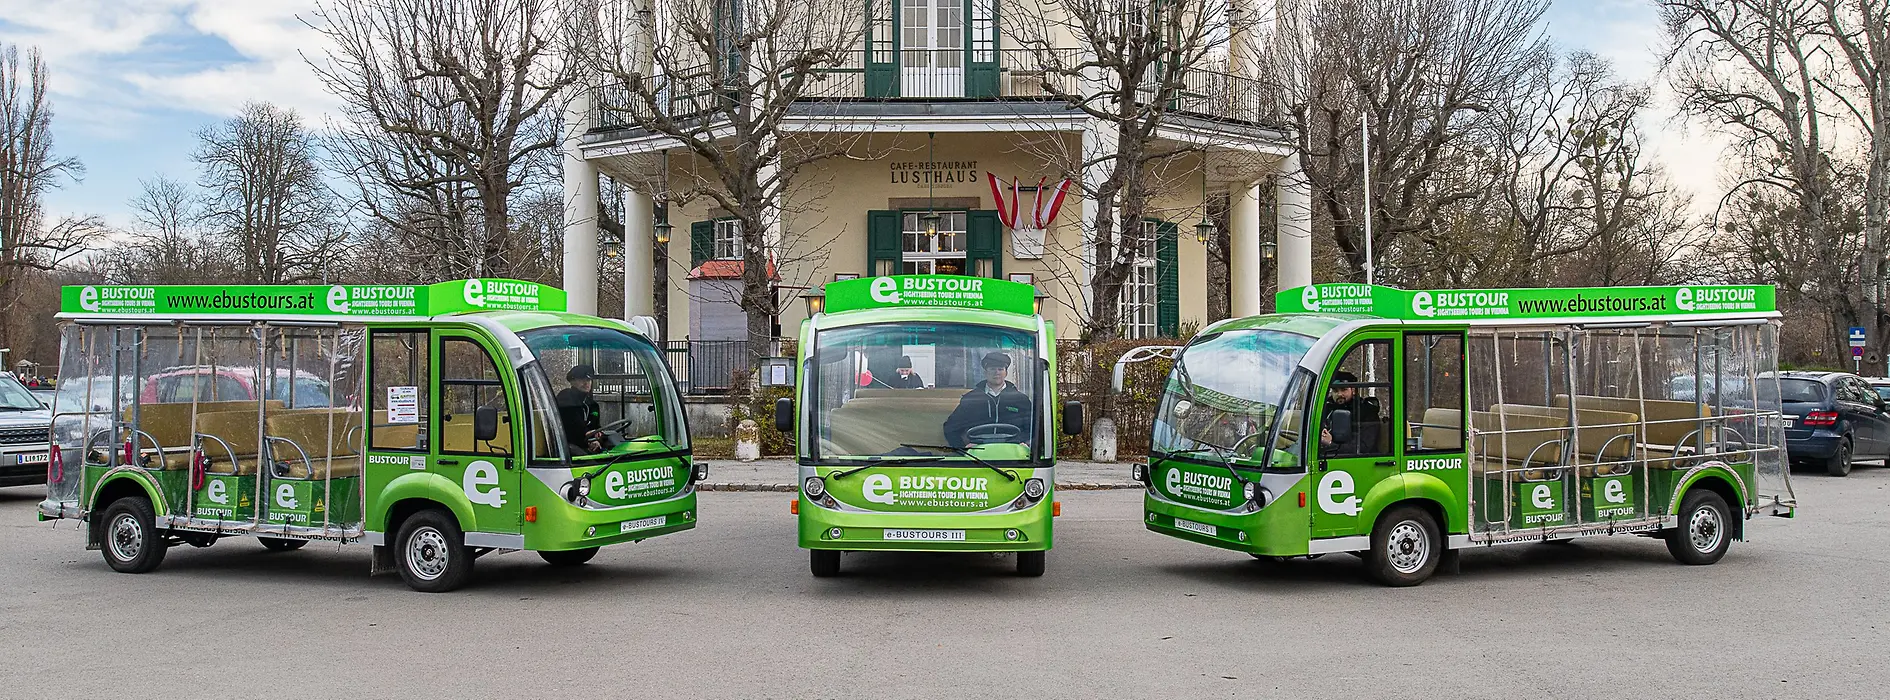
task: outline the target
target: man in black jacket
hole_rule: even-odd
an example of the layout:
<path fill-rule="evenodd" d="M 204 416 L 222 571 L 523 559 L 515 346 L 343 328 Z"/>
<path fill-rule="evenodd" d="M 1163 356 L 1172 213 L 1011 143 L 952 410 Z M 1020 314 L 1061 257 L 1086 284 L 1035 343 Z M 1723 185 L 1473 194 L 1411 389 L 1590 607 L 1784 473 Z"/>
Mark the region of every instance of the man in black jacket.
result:
<path fill-rule="evenodd" d="M 569 387 L 559 392 L 555 398 L 566 441 L 573 455 L 595 454 L 603 450 L 599 407 L 592 394 L 595 371 L 590 365 L 580 364 L 571 368 L 567 375 Z"/>
<path fill-rule="evenodd" d="M 912 359 L 908 356 L 901 356 L 898 361 L 895 374 L 888 383 L 892 388 L 901 389 L 920 389 L 925 388 L 924 380 L 912 368 Z"/>
<path fill-rule="evenodd" d="M 968 441 L 965 432 L 977 426 L 989 424 L 1005 424 L 1017 428 L 1017 436 L 1005 441 L 1026 444 L 1032 441 L 1034 407 L 1030 398 L 1007 379 L 1012 360 L 1007 353 L 992 351 L 980 361 L 986 378 L 965 395 L 943 425 L 943 431 L 949 446 L 963 448 Z"/>

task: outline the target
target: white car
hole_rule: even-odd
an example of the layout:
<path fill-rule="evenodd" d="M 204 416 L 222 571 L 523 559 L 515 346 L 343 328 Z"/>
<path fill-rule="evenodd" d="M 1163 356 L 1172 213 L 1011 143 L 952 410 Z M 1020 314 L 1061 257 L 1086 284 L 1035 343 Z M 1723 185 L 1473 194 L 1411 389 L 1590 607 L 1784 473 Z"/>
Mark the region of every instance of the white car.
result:
<path fill-rule="evenodd" d="M 49 456 L 49 433 L 52 414 L 39 399 L 10 374 L 0 372 L 0 487 L 45 483 Z"/>

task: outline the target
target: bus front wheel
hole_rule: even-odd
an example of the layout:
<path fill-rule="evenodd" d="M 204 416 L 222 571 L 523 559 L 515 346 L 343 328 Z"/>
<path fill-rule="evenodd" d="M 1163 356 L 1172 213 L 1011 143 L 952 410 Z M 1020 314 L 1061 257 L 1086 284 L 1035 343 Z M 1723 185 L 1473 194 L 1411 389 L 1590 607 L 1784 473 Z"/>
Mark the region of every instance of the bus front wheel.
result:
<path fill-rule="evenodd" d="M 114 501 L 102 514 L 100 535 L 101 549 L 106 562 L 113 570 L 123 573 L 144 573 L 157 569 L 167 553 L 168 543 L 156 531 L 154 511 L 148 499 L 141 496 L 129 496 Z"/>
<path fill-rule="evenodd" d="M 823 578 L 838 576 L 840 569 L 841 552 L 836 550 L 810 550 L 810 569 L 813 576 Z"/>
<path fill-rule="evenodd" d="M 1671 555 L 1682 563 L 1690 565 L 1710 565 L 1723 558 L 1731 542 L 1729 510 L 1723 497 L 1712 491 L 1696 488 L 1691 490 L 1683 497 L 1679 517 L 1680 526 L 1665 532 L 1666 543 Z"/>
<path fill-rule="evenodd" d="M 454 518 L 444 510 L 428 509 L 414 514 L 402 523 L 397 539 L 396 562 L 403 579 L 414 590 L 424 592 L 447 592 L 461 587 L 470 576 L 473 564 L 473 554 L 464 544 L 463 533 Z"/>
<path fill-rule="evenodd" d="M 1021 551 L 1017 553 L 1016 565 L 1018 575 L 1028 577 L 1039 577 L 1044 574 L 1046 566 L 1046 551 Z"/>
<path fill-rule="evenodd" d="M 1366 566 L 1371 577 L 1383 585 L 1397 587 L 1418 585 L 1428 579 L 1436 571 L 1444 547 L 1435 519 L 1423 509 L 1408 505 L 1397 507 L 1387 512 L 1378 522 L 1371 537 L 1372 548 L 1367 553 Z"/>

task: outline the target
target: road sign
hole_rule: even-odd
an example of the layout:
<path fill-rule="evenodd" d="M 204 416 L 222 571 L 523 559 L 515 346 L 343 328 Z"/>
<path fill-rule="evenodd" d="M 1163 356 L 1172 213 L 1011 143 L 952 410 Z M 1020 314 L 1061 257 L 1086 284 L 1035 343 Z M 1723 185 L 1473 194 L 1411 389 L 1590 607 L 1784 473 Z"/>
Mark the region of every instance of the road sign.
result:
<path fill-rule="evenodd" d="M 1864 348 L 1860 346 L 1853 346 L 1851 349 L 1854 358 L 1861 358 L 1864 354 Z"/>
<path fill-rule="evenodd" d="M 1866 329 L 1862 327 L 1849 327 L 1849 346 L 1856 348 L 1865 346 L 1867 343 Z"/>

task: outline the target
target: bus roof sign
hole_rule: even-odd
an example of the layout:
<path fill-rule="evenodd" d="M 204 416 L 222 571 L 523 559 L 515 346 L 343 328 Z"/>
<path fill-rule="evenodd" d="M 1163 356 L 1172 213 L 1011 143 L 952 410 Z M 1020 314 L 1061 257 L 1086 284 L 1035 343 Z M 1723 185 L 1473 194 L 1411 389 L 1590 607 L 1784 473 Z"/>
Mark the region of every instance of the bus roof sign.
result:
<path fill-rule="evenodd" d="M 1391 287 L 1359 284 L 1318 284 L 1280 291 L 1275 300 L 1279 312 L 1355 313 L 1407 320 L 1450 321 L 1541 319 L 1594 319 L 1751 314 L 1768 314 L 1775 311 L 1775 288 L 1768 285 L 1697 285 L 1658 287 L 1529 288 L 1446 290 L 1404 290 Z"/>
<path fill-rule="evenodd" d="M 430 285 L 270 285 L 242 286 L 192 285 L 109 285 L 67 286 L 62 289 L 61 313 L 88 316 L 182 316 L 295 317 L 420 317 L 485 310 L 565 311 L 567 298 L 562 290 L 536 282 L 490 278 L 448 281 Z"/>
<path fill-rule="evenodd" d="M 936 275 L 915 275 L 863 278 L 831 282 L 824 286 L 824 310 L 829 313 L 864 309 L 917 307 L 979 309 L 1030 315 L 1036 314 L 1034 286 L 998 279 Z"/>

